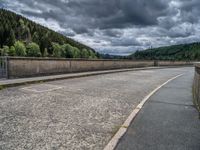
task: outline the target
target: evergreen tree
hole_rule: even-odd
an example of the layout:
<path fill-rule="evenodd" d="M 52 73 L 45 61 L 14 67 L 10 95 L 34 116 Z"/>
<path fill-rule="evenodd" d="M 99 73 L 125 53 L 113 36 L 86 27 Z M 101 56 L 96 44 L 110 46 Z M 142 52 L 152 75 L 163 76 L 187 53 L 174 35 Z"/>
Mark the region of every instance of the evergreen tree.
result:
<path fill-rule="evenodd" d="M 11 28 L 10 33 L 7 41 L 8 45 L 9 46 L 13 46 L 15 42 L 15 34 L 13 30 Z"/>
<path fill-rule="evenodd" d="M 81 50 L 84 49 L 89 49 L 94 52 L 95 51 L 91 48 L 81 43 L 77 42 L 70 38 L 66 37 L 65 36 L 38 24 L 32 21 L 31 21 L 24 17 L 7 10 L 1 9 L 0 10 L 0 48 L 3 48 L 4 45 L 9 46 L 9 47 L 14 46 L 16 50 L 16 55 L 23 56 L 25 56 L 26 52 L 25 50 L 24 52 L 24 47 L 22 46 L 24 43 L 27 45 L 32 42 L 37 43 L 39 46 L 42 54 L 44 55 L 45 48 L 50 55 L 54 54 L 53 53 L 53 48 L 51 43 L 57 43 L 60 45 L 65 45 L 63 49 L 65 49 L 62 53 L 61 57 L 73 58 L 73 57 L 77 58 L 80 57 Z M 20 46 L 20 54 L 19 51 L 18 46 Z M 21 41 L 22 43 L 17 42 L 15 41 Z M 65 48 L 67 43 L 68 44 L 67 48 Z"/>

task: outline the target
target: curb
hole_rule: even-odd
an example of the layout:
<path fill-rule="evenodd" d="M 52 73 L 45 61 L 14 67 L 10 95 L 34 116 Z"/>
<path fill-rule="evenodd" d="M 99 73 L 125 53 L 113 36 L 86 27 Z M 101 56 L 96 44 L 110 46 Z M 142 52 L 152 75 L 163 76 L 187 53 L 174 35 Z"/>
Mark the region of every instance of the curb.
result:
<path fill-rule="evenodd" d="M 106 71 L 87 72 L 81 73 L 77 73 L 61 75 L 47 76 L 31 78 L 22 78 L 18 79 L 4 80 L 0 81 L 0 85 L 1 89 L 9 87 L 22 86 L 20 85 L 33 84 L 43 82 L 53 81 L 58 80 L 69 79 L 85 77 L 99 75 L 108 74 L 124 72 L 134 71 L 145 70 L 163 69 L 170 68 L 180 68 L 180 66 L 167 66 L 163 67 L 152 67 L 138 68 L 126 69 L 122 69 Z M 188 67 L 186 66 L 181 66 L 184 67 Z"/>
<path fill-rule="evenodd" d="M 104 149 L 105 150 L 114 150 L 120 140 L 126 132 L 131 123 L 135 118 L 149 98 L 154 94 L 161 88 L 165 85 L 179 77 L 183 76 L 185 74 L 180 74 L 176 76 L 166 81 L 166 82 L 159 86 L 146 96 L 137 106 L 128 117 L 126 121 L 122 124 L 120 128 L 117 132 L 112 138 L 109 142 Z"/>

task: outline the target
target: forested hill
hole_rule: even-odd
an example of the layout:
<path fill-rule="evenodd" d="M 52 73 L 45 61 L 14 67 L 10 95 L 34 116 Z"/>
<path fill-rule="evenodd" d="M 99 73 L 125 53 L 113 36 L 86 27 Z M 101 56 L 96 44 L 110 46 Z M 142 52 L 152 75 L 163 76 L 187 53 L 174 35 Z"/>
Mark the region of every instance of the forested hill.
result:
<path fill-rule="evenodd" d="M 91 48 L 74 40 L 56 32 L 38 24 L 22 16 L 8 10 L 0 9 L 0 55 L 23 56 L 36 56 L 55 57 L 78 58 L 97 58 L 98 53 L 97 53 Z"/>
<path fill-rule="evenodd" d="M 200 43 L 190 43 L 192 44 L 188 44 L 176 45 L 171 46 L 156 48 L 149 49 L 142 51 L 137 51 L 132 55 L 130 56 L 134 59 L 152 60 L 189 60 L 187 61 L 194 60 L 200 60 Z"/>

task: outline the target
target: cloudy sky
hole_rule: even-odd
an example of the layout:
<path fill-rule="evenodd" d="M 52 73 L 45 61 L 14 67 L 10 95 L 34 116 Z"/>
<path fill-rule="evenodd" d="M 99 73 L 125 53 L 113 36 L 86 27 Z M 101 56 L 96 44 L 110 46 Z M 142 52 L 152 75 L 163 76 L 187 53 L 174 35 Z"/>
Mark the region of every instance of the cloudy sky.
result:
<path fill-rule="evenodd" d="M 14 11 L 23 15 L 34 21 L 39 23 L 90 46 L 102 53 L 106 53 L 118 55 L 127 55 L 137 50 L 141 50 L 146 48 L 153 47 L 176 44 L 194 42 L 200 41 L 200 0 L 0 0 L 0 6 L 10 10 Z"/>

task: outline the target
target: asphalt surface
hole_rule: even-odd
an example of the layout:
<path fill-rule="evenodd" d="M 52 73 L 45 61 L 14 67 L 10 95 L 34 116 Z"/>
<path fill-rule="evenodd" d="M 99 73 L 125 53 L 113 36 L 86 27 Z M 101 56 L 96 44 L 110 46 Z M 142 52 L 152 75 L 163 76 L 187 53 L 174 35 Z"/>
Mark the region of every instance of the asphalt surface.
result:
<path fill-rule="evenodd" d="M 119 73 L 94 76 L 72 79 L 62 80 L 42 83 L 38 84 L 22 86 L 4 89 L 0 91 L 0 149 L 5 150 L 30 150 L 67 150 L 65 149 L 74 150 L 72 149 L 80 150 L 102 150 L 129 115 L 135 107 L 139 104 L 142 99 L 157 87 L 165 82 L 169 79 L 177 75 L 184 73 L 188 73 L 193 74 L 193 68 L 187 67 L 185 68 L 173 68 L 152 70 L 134 71 Z"/>
<path fill-rule="evenodd" d="M 193 106 L 192 90 L 193 74 L 192 72 L 188 72 L 183 76 L 176 79 L 169 83 L 159 90 L 156 94 L 151 97 L 139 113 L 135 120 L 131 124 L 126 133 L 117 145 L 116 150 L 200 150 L 200 122 L 197 110 Z"/>

